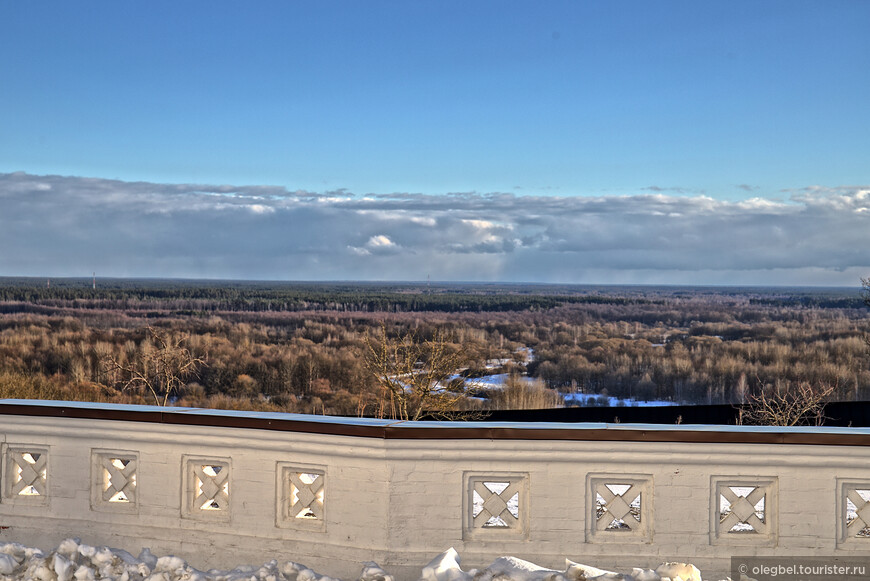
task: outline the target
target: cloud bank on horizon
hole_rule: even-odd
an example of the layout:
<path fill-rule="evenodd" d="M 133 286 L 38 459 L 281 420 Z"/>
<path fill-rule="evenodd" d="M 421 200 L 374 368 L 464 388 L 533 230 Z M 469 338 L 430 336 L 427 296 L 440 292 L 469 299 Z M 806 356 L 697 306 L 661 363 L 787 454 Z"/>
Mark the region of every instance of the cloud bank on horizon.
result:
<path fill-rule="evenodd" d="M 860 277 L 870 275 L 870 255 L 867 244 L 870 227 L 870 186 L 809 187 L 783 193 L 784 198 L 722 201 L 703 195 L 669 195 L 667 189 L 652 187 L 637 195 L 585 197 L 521 196 L 508 193 L 459 193 L 440 195 L 405 193 L 361 195 L 342 190 L 327 192 L 289 191 L 284 187 L 145 183 L 93 178 L 33 175 L 20 172 L 0 174 L 0 276 L 75 276 L 164 277 L 287 280 L 436 280 L 584 283 L 858 285 Z"/>

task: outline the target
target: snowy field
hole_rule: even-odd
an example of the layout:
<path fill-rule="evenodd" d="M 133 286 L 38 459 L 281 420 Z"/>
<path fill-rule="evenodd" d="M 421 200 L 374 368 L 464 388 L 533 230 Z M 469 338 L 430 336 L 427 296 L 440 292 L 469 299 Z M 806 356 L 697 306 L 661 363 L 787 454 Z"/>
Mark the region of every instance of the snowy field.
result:
<path fill-rule="evenodd" d="M 83 544 L 76 539 L 66 539 L 55 549 L 48 552 L 14 543 L 0 544 L 0 581 L 93 581 L 100 579 L 119 581 L 338 581 L 292 561 L 282 562 L 273 560 L 261 566 L 240 566 L 228 571 L 213 570 L 201 571 L 193 568 L 180 558 L 172 556 L 156 557 L 146 548 L 136 557 L 125 551 Z M 465 571 L 461 568 L 459 555 L 451 548 L 436 557 L 421 569 L 419 581 L 701 581 L 701 574 L 693 565 L 667 562 L 656 569 L 635 569 L 624 573 L 603 570 L 566 560 L 566 569 L 562 571 L 547 569 L 513 557 L 500 557 L 486 568 Z M 394 581 L 394 577 L 373 562 L 363 563 L 357 581 Z"/>
<path fill-rule="evenodd" d="M 631 398 L 622 398 L 592 394 L 564 394 L 566 405 L 573 405 L 583 407 L 591 407 L 595 406 L 604 407 L 644 407 L 667 406 L 679 405 L 676 402 L 664 400 L 638 400 Z"/>
<path fill-rule="evenodd" d="M 568 393 L 562 393 L 566 405 L 582 407 L 649 407 L 678 405 L 677 402 L 662 400 L 640 400 L 632 398 L 621 398 L 596 394 Z M 509 376 L 506 372 L 473 378 L 468 380 L 468 385 L 479 390 L 499 390 L 504 388 Z M 525 376 L 519 376 L 519 380 L 529 384 L 534 384 L 536 379 Z M 458 374 L 450 376 L 450 380 L 462 377 Z"/>

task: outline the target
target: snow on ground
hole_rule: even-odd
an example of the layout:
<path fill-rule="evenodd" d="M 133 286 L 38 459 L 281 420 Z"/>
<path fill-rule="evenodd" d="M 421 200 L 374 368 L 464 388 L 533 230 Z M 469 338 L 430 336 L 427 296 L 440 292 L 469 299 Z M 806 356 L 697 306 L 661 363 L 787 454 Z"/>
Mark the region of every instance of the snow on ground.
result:
<path fill-rule="evenodd" d="M 508 364 L 512 360 L 507 358 L 503 358 L 499 359 L 491 359 L 486 361 L 483 368 L 490 369 L 496 369 L 501 368 Z"/>
<path fill-rule="evenodd" d="M 584 394 L 576 393 L 574 394 L 564 394 L 564 398 L 567 405 L 576 405 L 582 407 L 591 407 L 595 406 L 606 407 L 642 407 L 669 406 L 678 405 L 676 402 L 664 400 L 638 400 L 631 398 L 622 398 L 592 394 Z"/>
<path fill-rule="evenodd" d="M 66 539 L 57 548 L 48 552 L 14 543 L 0 544 L 0 581 L 93 581 L 99 579 L 125 581 L 338 581 L 298 563 L 273 560 L 259 567 L 240 566 L 228 571 L 216 570 L 198 571 L 176 556 L 156 557 L 146 548 L 136 557 L 123 550 L 89 546 L 76 539 Z M 484 569 L 461 570 L 458 553 L 452 547 L 423 567 L 419 581 L 692 581 L 701 581 L 701 573 L 692 565 L 681 563 L 664 563 L 656 569 L 634 569 L 627 574 L 604 570 L 566 560 L 566 569 L 562 571 L 543 568 L 533 563 L 512 557 L 500 557 Z M 394 577 L 372 561 L 362 565 L 358 581 L 394 581 Z"/>
<path fill-rule="evenodd" d="M 509 378 L 509 374 L 505 373 L 497 374 L 489 375 L 473 378 L 467 380 L 468 385 L 477 389 L 496 390 L 504 389 L 506 383 Z M 529 384 L 534 383 L 535 379 L 524 376 L 518 376 L 519 380 Z"/>
<path fill-rule="evenodd" d="M 581 407 L 646 407 L 679 405 L 675 402 L 664 400 L 639 400 L 632 398 L 620 398 L 612 396 L 604 396 L 596 394 L 568 393 L 562 393 L 566 405 L 573 405 Z M 488 375 L 467 379 L 467 386 L 479 390 L 500 390 L 504 388 L 509 376 L 508 372 Z M 517 379 L 529 384 L 534 384 L 537 379 L 522 375 Z M 448 382 L 462 377 L 458 373 L 448 377 Z"/>

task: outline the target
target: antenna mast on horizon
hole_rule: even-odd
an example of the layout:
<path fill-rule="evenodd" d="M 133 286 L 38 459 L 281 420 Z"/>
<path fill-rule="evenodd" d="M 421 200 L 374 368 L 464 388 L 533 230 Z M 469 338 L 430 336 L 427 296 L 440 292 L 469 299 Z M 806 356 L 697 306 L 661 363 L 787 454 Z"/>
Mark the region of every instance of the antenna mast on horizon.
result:
<path fill-rule="evenodd" d="M 93 274 L 93 290 L 96 290 L 96 286 L 95 271 Z"/>

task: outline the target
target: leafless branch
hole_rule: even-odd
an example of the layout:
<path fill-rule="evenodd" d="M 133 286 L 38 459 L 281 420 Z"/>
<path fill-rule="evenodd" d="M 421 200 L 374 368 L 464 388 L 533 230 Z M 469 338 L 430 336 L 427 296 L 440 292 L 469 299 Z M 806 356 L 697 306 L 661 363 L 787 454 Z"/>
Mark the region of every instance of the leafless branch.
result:
<path fill-rule="evenodd" d="M 740 423 L 747 425 L 795 426 L 802 425 L 822 425 L 824 421 L 824 404 L 836 390 L 836 385 L 813 385 L 803 382 L 786 389 L 763 388 L 756 394 L 747 396 L 747 403 L 740 411 Z"/>
<path fill-rule="evenodd" d="M 178 392 L 185 385 L 188 378 L 195 376 L 199 368 L 205 364 L 205 359 L 194 356 L 186 345 L 189 335 L 155 328 L 150 326 L 146 328 L 148 336 L 132 359 L 123 362 L 112 353 L 103 359 L 103 368 L 117 379 L 116 383 L 124 390 L 137 389 L 147 390 L 153 398 L 156 405 L 166 406 L 171 395 Z"/>
<path fill-rule="evenodd" d="M 379 335 L 374 337 L 367 334 L 364 339 L 365 346 L 364 363 L 366 368 L 374 377 L 382 392 L 379 416 L 410 420 L 417 420 L 424 415 L 445 416 L 460 409 L 463 402 L 467 401 L 469 384 L 463 379 L 452 377 L 468 363 L 469 357 L 462 349 L 454 349 L 444 331 L 437 331 L 431 338 L 423 340 L 412 333 L 396 338 L 388 338 L 386 328 L 382 325 Z"/>

